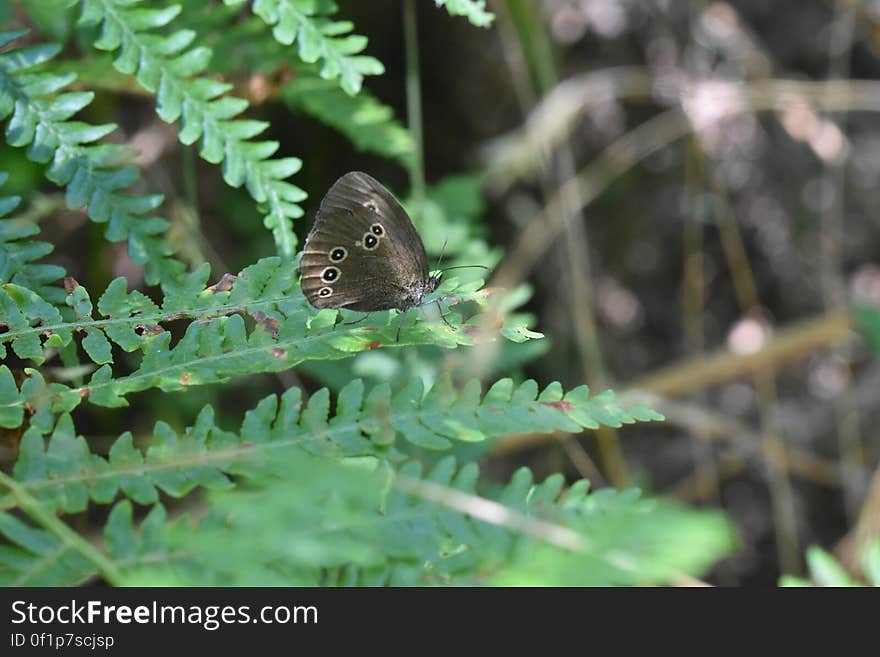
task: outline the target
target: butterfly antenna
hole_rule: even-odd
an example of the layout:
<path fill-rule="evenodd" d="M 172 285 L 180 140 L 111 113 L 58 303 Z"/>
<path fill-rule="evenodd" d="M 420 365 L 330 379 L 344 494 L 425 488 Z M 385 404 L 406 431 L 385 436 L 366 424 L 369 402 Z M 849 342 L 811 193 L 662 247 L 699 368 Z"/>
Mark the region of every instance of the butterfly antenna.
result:
<path fill-rule="evenodd" d="M 438 269 L 439 269 L 444 257 L 446 248 L 448 243 L 448 236 L 444 241 L 443 247 L 441 248 L 441 252 L 438 261 L 437 265 Z"/>
<path fill-rule="evenodd" d="M 479 265 L 460 265 L 456 266 L 448 267 L 439 271 L 443 272 L 456 269 L 469 268 L 480 268 L 486 270 L 491 270 L 491 268 L 487 266 Z"/>

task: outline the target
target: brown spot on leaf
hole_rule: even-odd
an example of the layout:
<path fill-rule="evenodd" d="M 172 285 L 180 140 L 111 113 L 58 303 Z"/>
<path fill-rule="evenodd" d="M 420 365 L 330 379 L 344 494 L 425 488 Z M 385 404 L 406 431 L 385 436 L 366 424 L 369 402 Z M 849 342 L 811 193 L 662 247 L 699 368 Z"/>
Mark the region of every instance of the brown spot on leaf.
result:
<path fill-rule="evenodd" d="M 260 311 L 252 311 L 250 314 L 258 324 L 275 338 L 278 338 L 280 326 L 278 320 Z"/>
<path fill-rule="evenodd" d="M 379 341 L 373 341 L 369 342 L 365 345 L 366 349 L 374 349 L 382 346 L 382 343 Z"/>
<path fill-rule="evenodd" d="M 79 392 L 79 396 L 84 399 L 89 397 L 90 393 L 90 389 L 88 388 L 81 388 Z"/>
<path fill-rule="evenodd" d="M 188 374 L 183 374 L 180 380 L 182 385 L 188 385 L 190 381 L 190 375 Z"/>
<path fill-rule="evenodd" d="M 135 328 L 135 333 L 141 336 L 146 335 L 157 335 L 164 332 L 165 330 L 162 326 L 158 325 L 137 324 Z"/>
<path fill-rule="evenodd" d="M 573 403 L 562 400 L 547 402 L 541 402 L 543 405 L 555 408 L 561 410 L 565 412 L 571 410 L 573 407 Z"/>
<path fill-rule="evenodd" d="M 75 278 L 69 276 L 64 278 L 63 283 L 65 291 L 68 295 L 73 293 L 74 291 L 79 285 Z"/>
<path fill-rule="evenodd" d="M 237 278 L 236 276 L 229 273 L 224 273 L 219 281 L 206 289 L 208 292 L 215 293 L 223 292 L 231 290 Z"/>
<path fill-rule="evenodd" d="M 273 348 L 270 353 L 276 358 L 280 360 L 284 360 L 286 356 L 286 350 L 279 348 Z"/>

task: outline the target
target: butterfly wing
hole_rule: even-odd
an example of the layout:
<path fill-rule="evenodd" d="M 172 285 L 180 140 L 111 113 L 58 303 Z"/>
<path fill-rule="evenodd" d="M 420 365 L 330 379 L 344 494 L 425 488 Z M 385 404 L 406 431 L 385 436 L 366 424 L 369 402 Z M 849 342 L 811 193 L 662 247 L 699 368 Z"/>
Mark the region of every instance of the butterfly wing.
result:
<path fill-rule="evenodd" d="M 406 309 L 418 303 L 428 283 L 428 261 L 422 241 L 405 211 L 387 189 L 372 177 L 362 172 L 349 172 L 334 183 L 322 201 L 313 227 L 305 243 L 300 265 L 302 290 L 311 304 L 318 308 L 347 308 L 366 312 L 394 308 Z"/>

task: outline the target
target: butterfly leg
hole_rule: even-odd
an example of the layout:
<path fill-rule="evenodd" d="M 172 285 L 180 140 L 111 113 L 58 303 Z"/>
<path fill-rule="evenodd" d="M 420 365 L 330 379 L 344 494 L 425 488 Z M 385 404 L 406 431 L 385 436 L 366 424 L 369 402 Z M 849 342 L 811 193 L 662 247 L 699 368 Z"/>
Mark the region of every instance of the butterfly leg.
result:
<path fill-rule="evenodd" d="M 439 299 L 435 300 L 437 305 L 438 311 L 443 322 L 452 329 L 455 330 L 455 327 L 446 319 L 446 315 L 443 314 L 443 311 L 439 301 Z"/>
<path fill-rule="evenodd" d="M 440 303 L 440 299 L 436 299 L 432 302 L 428 302 L 427 304 L 420 304 L 419 307 L 423 309 L 425 305 L 432 303 L 436 303 L 438 309 L 438 313 L 440 317 L 444 322 L 448 326 L 455 331 L 455 326 L 450 323 L 446 318 L 449 313 L 445 314 L 443 313 L 443 309 Z M 424 310 L 422 310 L 425 319 L 428 319 L 427 315 L 426 315 Z"/>
<path fill-rule="evenodd" d="M 398 318 L 397 329 L 396 335 L 395 342 L 400 342 L 400 335 L 402 326 L 403 318 L 406 313 L 405 311 L 401 311 Z"/>

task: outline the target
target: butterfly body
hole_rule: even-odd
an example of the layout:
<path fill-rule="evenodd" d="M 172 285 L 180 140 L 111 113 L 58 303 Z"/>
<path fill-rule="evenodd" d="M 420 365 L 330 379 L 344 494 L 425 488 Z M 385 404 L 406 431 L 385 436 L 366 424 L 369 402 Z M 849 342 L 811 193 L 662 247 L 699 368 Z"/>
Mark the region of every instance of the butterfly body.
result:
<path fill-rule="evenodd" d="M 407 310 L 421 304 L 424 296 L 437 289 L 441 276 L 430 276 L 424 244 L 406 212 L 388 190 L 372 177 L 362 172 L 349 172 L 337 180 L 322 200 L 313 226 L 306 240 L 300 265 L 302 291 L 308 300 L 315 308 L 343 308 L 364 312 L 392 309 Z"/>

